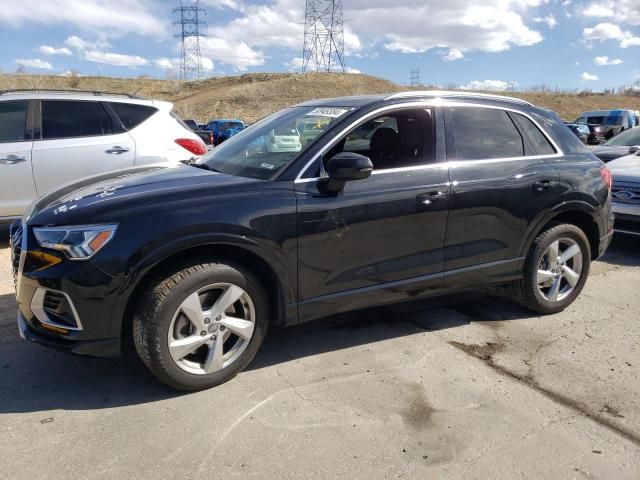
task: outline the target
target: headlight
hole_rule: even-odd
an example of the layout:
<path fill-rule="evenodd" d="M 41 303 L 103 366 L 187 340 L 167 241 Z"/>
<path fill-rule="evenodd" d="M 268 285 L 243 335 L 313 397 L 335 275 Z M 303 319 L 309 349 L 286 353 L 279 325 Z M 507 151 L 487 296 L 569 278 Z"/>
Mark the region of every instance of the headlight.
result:
<path fill-rule="evenodd" d="M 37 240 L 41 247 L 62 251 L 69 259 L 76 260 L 83 260 L 91 257 L 108 243 L 114 236 L 117 229 L 117 225 L 93 225 L 89 226 L 57 227 L 38 227 L 34 228 L 34 233 Z"/>

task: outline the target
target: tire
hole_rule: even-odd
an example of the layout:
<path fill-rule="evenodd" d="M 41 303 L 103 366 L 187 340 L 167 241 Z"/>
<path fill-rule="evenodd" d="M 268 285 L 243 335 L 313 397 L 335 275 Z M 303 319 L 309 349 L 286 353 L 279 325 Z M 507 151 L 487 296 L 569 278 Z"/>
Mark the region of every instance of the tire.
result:
<path fill-rule="evenodd" d="M 206 389 L 228 381 L 245 368 L 254 358 L 265 336 L 269 321 L 269 306 L 264 289 L 258 279 L 243 267 L 226 261 L 204 262 L 200 263 L 196 261 L 189 265 L 183 265 L 171 273 L 160 275 L 146 292 L 134 316 L 133 325 L 133 336 L 136 349 L 142 361 L 160 381 L 176 389 L 188 391 Z"/>
<path fill-rule="evenodd" d="M 548 228 L 536 238 L 531 247 L 526 258 L 524 268 L 524 278 L 509 285 L 508 293 L 519 304 L 533 311 L 544 314 L 552 314 L 562 311 L 574 301 L 583 289 L 590 269 L 591 257 L 590 244 L 584 232 L 575 225 L 567 224 L 559 224 Z M 564 266 L 571 270 L 571 274 L 560 264 L 549 264 L 550 248 L 558 241 L 558 260 L 562 259 L 565 251 L 567 255 L 576 251 L 575 245 L 579 248 L 580 252 L 568 260 Z M 556 279 L 559 283 L 556 288 Z M 573 274 L 577 272 L 578 278 Z"/>

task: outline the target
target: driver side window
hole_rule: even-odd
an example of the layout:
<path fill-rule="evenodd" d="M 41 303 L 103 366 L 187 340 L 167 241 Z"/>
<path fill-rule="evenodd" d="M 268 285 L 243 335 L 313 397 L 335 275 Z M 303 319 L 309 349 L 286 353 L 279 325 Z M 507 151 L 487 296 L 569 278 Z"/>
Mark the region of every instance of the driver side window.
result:
<path fill-rule="evenodd" d="M 390 112 L 367 121 L 354 129 L 343 138 L 323 157 L 324 165 L 335 155 L 342 152 L 351 152 L 363 155 L 371 159 L 375 170 L 383 170 L 420 165 L 433 162 L 435 158 L 435 146 L 434 125 L 431 111 L 426 109 L 406 109 Z"/>

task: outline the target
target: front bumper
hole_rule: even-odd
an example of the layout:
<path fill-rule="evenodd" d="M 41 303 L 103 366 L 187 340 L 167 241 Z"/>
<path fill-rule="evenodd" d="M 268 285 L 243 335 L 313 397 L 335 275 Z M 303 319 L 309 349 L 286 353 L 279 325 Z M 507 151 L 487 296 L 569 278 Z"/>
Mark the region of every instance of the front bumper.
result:
<path fill-rule="evenodd" d="M 121 307 L 122 299 L 118 292 L 125 278 L 110 276 L 90 261 L 70 261 L 60 254 L 61 262 L 43 267 L 32 259 L 38 259 L 38 254 L 47 254 L 50 258 L 53 253 L 39 248 L 31 230 L 25 227 L 19 247 L 12 241 L 12 250 L 16 287 L 16 298 L 18 306 L 18 325 L 22 337 L 33 342 L 60 350 L 95 356 L 115 356 L 120 354 L 121 321 L 118 317 Z M 67 306 L 65 314 L 57 317 L 55 298 L 44 298 L 47 291 L 58 295 L 58 300 L 62 299 Z"/>
<path fill-rule="evenodd" d="M 615 216 L 614 231 L 618 233 L 632 235 L 640 235 L 640 204 L 628 204 L 617 202 L 612 202 L 612 210 Z"/>

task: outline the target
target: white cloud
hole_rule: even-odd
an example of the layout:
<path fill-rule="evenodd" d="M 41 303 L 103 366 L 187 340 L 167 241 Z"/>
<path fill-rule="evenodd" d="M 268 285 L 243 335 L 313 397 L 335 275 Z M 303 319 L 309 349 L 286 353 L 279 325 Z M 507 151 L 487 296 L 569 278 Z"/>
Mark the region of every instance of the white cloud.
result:
<path fill-rule="evenodd" d="M 84 39 L 74 35 L 69 37 L 63 42 L 68 46 L 76 50 L 101 49 L 109 48 L 110 46 L 108 42 L 102 40 L 102 41 L 93 42 L 84 40 Z"/>
<path fill-rule="evenodd" d="M 72 53 L 69 49 L 65 47 L 57 48 L 47 45 L 43 45 L 38 47 L 38 50 L 42 53 L 48 55 L 64 55 L 68 56 L 73 54 Z"/>
<path fill-rule="evenodd" d="M 157 2 L 150 0 L 57 0 L 53 1 L 31 0 L 17 0 L 15 1 L 5 1 L 0 9 L 0 23 L 4 26 L 19 27 L 30 24 L 71 26 L 84 31 L 90 32 L 95 36 L 114 37 L 132 34 L 162 38 L 166 36 L 167 31 L 170 27 L 164 7 L 158 8 Z"/>
<path fill-rule="evenodd" d="M 348 73 L 355 74 L 359 74 L 363 73 L 361 71 L 357 69 L 352 67 L 346 66 L 345 68 L 345 72 Z"/>
<path fill-rule="evenodd" d="M 544 23 L 551 29 L 552 29 L 556 26 L 558 22 L 553 14 L 550 14 L 543 17 L 536 17 L 532 20 L 537 23 Z"/>
<path fill-rule="evenodd" d="M 449 49 L 447 53 L 442 55 L 442 59 L 445 61 L 449 62 L 458 60 L 464 58 L 464 54 L 461 50 L 457 49 Z"/>
<path fill-rule="evenodd" d="M 303 58 L 301 57 L 294 57 L 289 61 L 284 64 L 288 69 L 289 71 L 296 72 L 300 72 L 302 68 L 303 64 Z"/>
<path fill-rule="evenodd" d="M 19 65 L 26 68 L 45 69 L 49 70 L 53 68 L 52 64 L 46 61 L 36 58 L 34 59 L 16 59 L 15 62 Z"/>
<path fill-rule="evenodd" d="M 240 71 L 245 71 L 250 67 L 259 66 L 264 64 L 266 60 L 265 54 L 261 51 L 252 48 L 244 42 L 235 43 L 232 39 L 227 39 L 211 37 L 201 39 L 200 45 L 202 54 L 213 61 L 217 61 L 232 66 Z"/>
<path fill-rule="evenodd" d="M 640 46 L 640 37 L 636 36 L 631 32 L 626 30 L 622 30 L 617 24 L 609 23 L 600 23 L 592 28 L 585 28 L 583 31 L 583 37 L 587 42 L 613 40 L 618 41 L 620 48 L 627 48 L 633 46 Z"/>
<path fill-rule="evenodd" d="M 598 76 L 591 74 L 590 74 L 587 72 L 583 72 L 580 77 L 581 81 L 585 82 L 590 81 L 596 81 L 600 78 Z"/>
<path fill-rule="evenodd" d="M 85 59 L 92 62 L 116 66 L 133 67 L 145 66 L 149 64 L 149 60 L 136 55 L 129 55 L 110 52 L 106 52 L 95 50 L 87 50 L 84 55 Z"/>
<path fill-rule="evenodd" d="M 619 58 L 611 59 L 610 60 L 608 56 L 598 56 L 594 58 L 594 63 L 599 66 L 618 65 L 622 64 L 624 62 Z"/>
<path fill-rule="evenodd" d="M 640 2 L 637 0 L 597 0 L 592 2 L 581 12 L 586 17 L 610 19 L 618 23 L 622 23 L 632 25 L 640 25 Z"/>
<path fill-rule="evenodd" d="M 244 5 L 241 1 L 233 0 L 201 0 L 199 4 L 203 7 L 209 6 L 217 9 L 221 9 L 228 8 L 234 10 L 244 10 Z"/>
<path fill-rule="evenodd" d="M 499 80 L 492 80 L 489 79 L 480 81 L 476 80 L 472 81 L 467 84 L 460 87 L 461 89 L 466 90 L 498 91 L 504 91 L 517 85 L 517 82 L 510 82 Z"/>
<path fill-rule="evenodd" d="M 351 27 L 357 32 L 371 32 L 370 25 L 384 25 L 384 44 L 386 49 L 406 53 L 420 53 L 436 48 L 448 48 L 467 52 L 472 51 L 498 52 L 507 50 L 515 46 L 528 46 L 541 42 L 543 38 L 539 32 L 528 27 L 524 21 L 526 13 L 541 2 L 521 0 L 486 0 L 480 4 L 471 4 L 466 0 L 449 0 L 445 3 L 436 1 L 407 0 L 401 4 L 388 6 L 388 2 L 380 0 L 354 0 L 353 10 L 345 12 L 345 17 L 354 18 Z"/>

